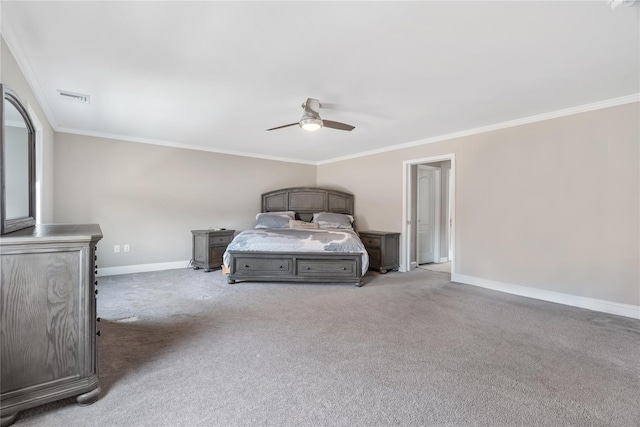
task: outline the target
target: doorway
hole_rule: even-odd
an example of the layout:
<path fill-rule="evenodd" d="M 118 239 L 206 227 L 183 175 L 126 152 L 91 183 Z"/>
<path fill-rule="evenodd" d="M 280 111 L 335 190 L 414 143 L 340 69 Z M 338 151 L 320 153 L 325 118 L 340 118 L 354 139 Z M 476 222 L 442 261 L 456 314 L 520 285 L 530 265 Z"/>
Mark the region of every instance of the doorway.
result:
<path fill-rule="evenodd" d="M 403 229 L 401 245 L 401 271 L 409 271 L 418 267 L 441 272 L 455 272 L 455 174 L 455 155 L 451 154 L 411 160 L 403 162 Z"/>
<path fill-rule="evenodd" d="M 439 242 L 440 244 L 440 219 L 441 177 L 442 172 L 440 167 L 436 167 L 423 164 L 418 164 L 416 172 L 416 213 L 415 217 L 416 231 L 415 235 L 416 241 L 416 254 L 415 258 L 418 265 L 438 262 L 440 257 Z"/>

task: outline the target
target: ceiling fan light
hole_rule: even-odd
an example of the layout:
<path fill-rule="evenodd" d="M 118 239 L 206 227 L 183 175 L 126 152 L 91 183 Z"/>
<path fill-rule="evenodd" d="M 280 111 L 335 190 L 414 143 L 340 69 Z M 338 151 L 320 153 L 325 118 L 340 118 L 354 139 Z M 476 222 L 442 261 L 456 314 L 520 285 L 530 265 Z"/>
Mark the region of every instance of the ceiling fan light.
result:
<path fill-rule="evenodd" d="M 322 120 L 318 118 L 303 117 L 300 121 L 299 124 L 301 128 L 307 131 L 315 131 L 321 128 L 322 126 Z"/>

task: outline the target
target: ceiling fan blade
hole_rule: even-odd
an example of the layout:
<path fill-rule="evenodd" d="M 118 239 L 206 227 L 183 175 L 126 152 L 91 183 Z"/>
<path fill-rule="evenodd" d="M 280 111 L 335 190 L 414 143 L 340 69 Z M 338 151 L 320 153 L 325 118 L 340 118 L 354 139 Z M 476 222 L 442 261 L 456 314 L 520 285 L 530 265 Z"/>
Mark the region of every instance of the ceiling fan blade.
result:
<path fill-rule="evenodd" d="M 350 131 L 354 129 L 356 127 L 347 124 L 328 120 L 323 120 L 323 126 L 326 127 L 341 130 Z"/>
<path fill-rule="evenodd" d="M 266 130 L 269 131 L 275 130 L 279 129 L 296 125 L 299 125 L 299 122 L 295 122 L 295 123 L 288 124 L 272 128 Z"/>

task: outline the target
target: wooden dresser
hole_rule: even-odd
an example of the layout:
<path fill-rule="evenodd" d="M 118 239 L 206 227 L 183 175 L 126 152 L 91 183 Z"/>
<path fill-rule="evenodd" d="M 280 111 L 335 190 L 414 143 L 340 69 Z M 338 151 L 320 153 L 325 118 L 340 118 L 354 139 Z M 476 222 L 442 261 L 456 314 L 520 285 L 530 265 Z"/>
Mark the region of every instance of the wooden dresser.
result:
<path fill-rule="evenodd" d="M 369 255 L 369 268 L 378 270 L 383 274 L 390 270 L 398 270 L 399 266 L 399 241 L 400 233 L 395 232 L 375 231 L 360 231 L 358 233 Z"/>
<path fill-rule="evenodd" d="M 235 230 L 218 230 L 211 229 L 207 230 L 192 230 L 193 241 L 192 250 L 192 265 L 194 269 L 204 268 L 206 273 L 214 269 L 221 268 L 224 253 L 228 245 L 233 239 Z"/>
<path fill-rule="evenodd" d="M 11 424 L 19 411 L 53 401 L 75 396 L 78 403 L 89 404 L 97 400 L 100 389 L 97 375 L 96 310 L 97 281 L 96 243 L 103 237 L 99 225 L 38 225 L 0 236 L 0 336 L 1 358 L 0 373 L 1 379 L 0 414 L 2 426 Z"/>

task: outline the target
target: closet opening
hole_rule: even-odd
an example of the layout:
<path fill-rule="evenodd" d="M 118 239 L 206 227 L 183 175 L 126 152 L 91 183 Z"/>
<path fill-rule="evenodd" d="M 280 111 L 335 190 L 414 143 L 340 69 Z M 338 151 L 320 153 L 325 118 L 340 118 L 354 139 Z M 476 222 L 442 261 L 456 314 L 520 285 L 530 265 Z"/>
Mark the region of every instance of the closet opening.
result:
<path fill-rule="evenodd" d="M 404 173 L 403 218 L 402 261 L 402 271 L 408 271 L 418 268 L 449 274 L 454 273 L 455 255 L 454 245 L 455 237 L 455 157 L 453 154 L 403 161 Z"/>

